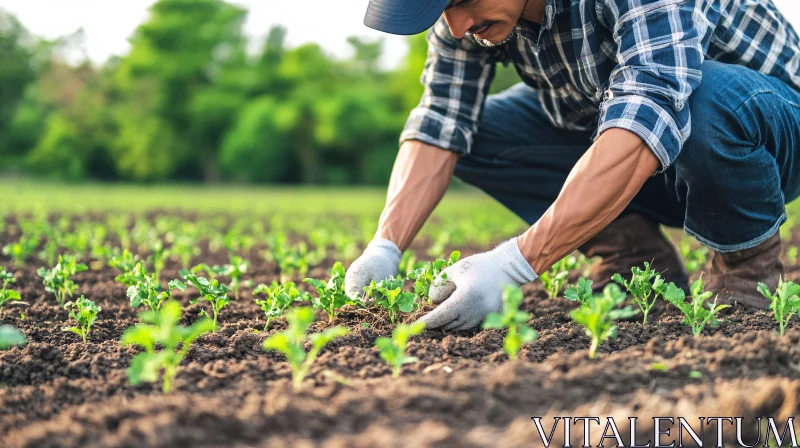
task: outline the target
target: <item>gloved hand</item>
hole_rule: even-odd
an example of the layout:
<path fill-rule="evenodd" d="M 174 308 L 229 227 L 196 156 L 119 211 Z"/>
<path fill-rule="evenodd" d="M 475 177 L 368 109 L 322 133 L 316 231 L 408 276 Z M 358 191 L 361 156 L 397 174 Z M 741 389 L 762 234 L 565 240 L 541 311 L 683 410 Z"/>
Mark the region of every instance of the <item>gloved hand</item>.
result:
<path fill-rule="evenodd" d="M 345 290 L 348 295 L 360 297 L 363 293 L 363 288 L 369 285 L 373 281 L 378 282 L 392 276 L 397 275 L 402 254 L 399 248 L 392 242 L 388 240 L 380 238 L 376 238 L 370 242 L 362 255 L 353 262 L 347 271 L 345 277 Z"/>
<path fill-rule="evenodd" d="M 463 259 L 444 270 L 447 275 L 446 279 L 437 279 L 430 290 L 430 297 L 433 302 L 440 305 L 434 310 L 421 318 L 429 329 L 442 328 L 446 330 L 464 330 L 478 327 L 489 313 L 501 311 L 503 290 L 508 285 L 520 285 L 536 280 L 538 276 L 521 253 L 516 237 L 499 245 L 492 251 L 471 256 Z"/>

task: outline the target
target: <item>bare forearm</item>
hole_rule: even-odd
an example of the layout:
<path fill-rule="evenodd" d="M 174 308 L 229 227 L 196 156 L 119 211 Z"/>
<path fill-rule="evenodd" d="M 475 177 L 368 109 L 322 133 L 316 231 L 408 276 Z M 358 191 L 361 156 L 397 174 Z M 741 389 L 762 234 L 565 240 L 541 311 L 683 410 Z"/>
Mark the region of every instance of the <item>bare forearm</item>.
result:
<path fill-rule="evenodd" d="M 538 222 L 522 235 L 518 241 L 522 253 L 537 273 L 541 273 L 598 233 L 615 219 L 633 199 L 647 179 L 655 173 L 660 163 L 644 142 L 633 133 L 620 129 L 610 129 L 602 134 L 572 170 L 559 196 Z"/>
<path fill-rule="evenodd" d="M 455 153 L 417 141 L 406 141 L 401 146 L 394 165 L 387 194 L 387 201 L 380 219 L 376 237 L 384 238 L 393 242 L 402 250 L 406 249 L 443 196 L 450 182 L 458 157 Z"/>

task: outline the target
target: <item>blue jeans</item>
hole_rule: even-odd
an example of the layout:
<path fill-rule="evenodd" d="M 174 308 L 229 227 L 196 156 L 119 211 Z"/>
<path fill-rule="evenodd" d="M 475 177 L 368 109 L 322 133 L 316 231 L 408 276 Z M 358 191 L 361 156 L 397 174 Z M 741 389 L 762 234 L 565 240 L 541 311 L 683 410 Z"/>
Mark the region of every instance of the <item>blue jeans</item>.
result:
<path fill-rule="evenodd" d="M 777 78 L 764 75 L 742 66 L 707 61 L 702 65 L 703 81 L 689 100 L 692 131 L 675 163 L 664 172 L 649 179 L 624 213 L 642 213 L 667 226 L 680 227 L 710 248 L 720 252 L 737 251 L 755 246 L 772 236 L 786 219 L 785 204 L 800 195 L 800 93 Z M 483 190 L 530 224 L 537 221 L 557 197 L 569 172 L 591 144 L 591 133 L 567 131 L 554 127 L 547 117 L 535 91 L 522 83 L 501 93 L 488 96 L 471 153 L 459 159 L 455 173 L 458 178 Z"/>

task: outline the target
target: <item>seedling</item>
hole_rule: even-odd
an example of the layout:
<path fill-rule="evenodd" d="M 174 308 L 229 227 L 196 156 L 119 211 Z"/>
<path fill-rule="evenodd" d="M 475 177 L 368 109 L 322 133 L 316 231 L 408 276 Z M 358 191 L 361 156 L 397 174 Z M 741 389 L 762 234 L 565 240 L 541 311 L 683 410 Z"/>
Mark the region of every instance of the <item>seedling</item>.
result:
<path fill-rule="evenodd" d="M 128 284 L 127 295 L 130 300 L 130 305 L 135 308 L 144 305 L 148 307 L 152 310 L 156 310 L 160 309 L 164 301 L 170 298 L 170 290 L 175 289 L 185 290 L 185 285 L 176 279 L 169 282 L 167 291 L 163 290 L 160 283 L 148 272 L 144 262 L 137 263 L 132 272 L 117 277 L 118 282 L 121 276 L 124 284 Z"/>
<path fill-rule="evenodd" d="M 391 338 L 383 337 L 376 338 L 375 344 L 378 348 L 380 357 L 392 366 L 392 378 L 398 378 L 403 365 L 417 362 L 419 358 L 406 356 L 405 353 L 409 337 L 421 334 L 425 327 L 425 322 L 417 322 L 410 325 L 400 323 L 394 330 Z"/>
<path fill-rule="evenodd" d="M 23 234 L 17 242 L 5 246 L 2 251 L 4 255 L 11 257 L 16 267 L 23 267 L 27 259 L 32 255 L 39 244 L 39 237 L 35 235 L 31 236 Z"/>
<path fill-rule="evenodd" d="M 123 273 L 115 278 L 114 280 L 127 286 L 131 286 L 134 280 L 125 276 L 126 274 L 131 273 L 137 265 L 138 261 L 137 257 L 128 250 L 126 249 L 119 255 L 113 256 L 108 263 L 110 267 L 120 270 Z"/>
<path fill-rule="evenodd" d="M 16 346 L 21 346 L 26 345 L 27 341 L 24 335 L 17 329 L 9 325 L 0 325 L 0 350 L 5 350 L 11 347 Z"/>
<path fill-rule="evenodd" d="M 296 285 L 292 282 L 281 284 L 273 281 L 271 285 L 259 284 L 253 291 L 253 295 L 263 294 L 267 297 L 263 300 L 255 299 L 255 303 L 260 306 L 266 316 L 266 323 L 263 329 L 266 331 L 272 319 L 280 317 L 283 313 L 293 302 L 309 300 L 309 295 L 297 289 Z"/>
<path fill-rule="evenodd" d="M 312 345 L 311 350 L 306 354 L 303 345 L 303 341 L 306 337 L 307 328 L 314 320 L 314 310 L 305 306 L 289 311 L 286 315 L 286 319 L 289 324 L 287 330 L 272 335 L 266 339 L 263 346 L 264 350 L 277 350 L 285 355 L 293 370 L 293 386 L 295 391 L 301 390 L 302 383 L 310 368 L 324 346 L 333 339 L 347 334 L 349 330 L 343 327 L 337 326 L 320 333 L 312 334 L 307 336 Z"/>
<path fill-rule="evenodd" d="M 19 301 L 21 300 L 21 296 L 19 292 L 14 290 L 8 289 L 2 289 L 0 292 L 0 309 L 8 302 Z"/>
<path fill-rule="evenodd" d="M 164 393 L 170 392 L 172 383 L 177 373 L 180 364 L 187 353 L 193 341 L 201 335 L 215 330 L 215 325 L 208 319 L 203 319 L 188 327 L 178 326 L 181 315 L 181 305 L 175 301 L 167 301 L 161 310 L 153 310 L 140 313 L 139 318 L 142 323 L 127 329 L 124 333 L 121 340 L 121 345 L 137 345 L 144 348 L 145 352 L 140 353 L 135 356 L 128 371 L 129 382 L 135 386 L 143 382 L 154 382 L 158 380 L 159 374 L 163 371 L 163 384 L 162 389 Z M 155 352 L 155 348 L 157 344 L 164 348 L 159 352 Z"/>
<path fill-rule="evenodd" d="M 189 274 L 183 277 L 189 283 L 193 285 L 201 294 L 200 298 L 189 301 L 194 304 L 202 300 L 209 302 L 212 310 L 212 322 L 216 328 L 219 312 L 229 303 L 228 290 L 226 286 L 219 283 L 218 279 L 209 280 L 203 277 L 198 277 L 193 274 Z M 177 281 L 173 284 L 179 289 L 184 290 L 186 286 L 182 283 Z M 209 317 L 209 315 L 204 309 L 200 313 L 201 316 Z"/>
<path fill-rule="evenodd" d="M 232 255 L 230 264 L 225 266 L 225 270 L 223 271 L 223 275 L 228 276 L 231 281 L 228 287 L 233 290 L 235 299 L 239 300 L 239 290 L 242 285 L 249 287 L 253 283 L 250 281 L 242 281 L 242 278 L 249 268 L 249 261 L 245 260 L 241 257 Z"/>
<path fill-rule="evenodd" d="M 373 281 L 368 286 L 364 288 L 367 297 L 374 298 L 376 303 L 388 311 L 391 323 L 394 324 L 397 312 L 411 313 L 417 306 L 414 293 L 408 292 L 402 290 L 404 283 L 402 279 L 390 277 L 377 283 Z"/>
<path fill-rule="evenodd" d="M 176 237 L 171 247 L 172 252 L 177 256 L 183 269 L 188 269 L 193 258 L 201 254 L 200 249 L 197 245 L 197 239 L 192 233 L 183 233 Z"/>
<path fill-rule="evenodd" d="M 693 249 L 689 239 L 683 239 L 679 244 L 679 252 L 689 273 L 697 272 L 703 269 L 706 263 L 708 251 L 708 248 L 704 247 Z"/>
<path fill-rule="evenodd" d="M 72 305 L 69 316 L 79 324 L 76 326 L 63 328 L 63 331 L 70 331 L 77 334 L 82 337 L 84 345 L 86 343 L 88 335 L 97 318 L 97 314 L 101 311 L 101 308 L 91 301 L 82 296 L 74 302 L 68 302 L 66 306 Z"/>
<path fill-rule="evenodd" d="M 0 281 L 2 281 L 2 290 L 5 290 L 10 284 L 15 283 L 14 273 L 6 270 L 4 267 L 0 266 Z"/>
<path fill-rule="evenodd" d="M 545 290 L 549 298 L 554 298 L 558 296 L 566 282 L 571 271 L 580 268 L 580 263 L 577 256 L 569 255 L 556 263 L 547 271 L 541 274 L 540 278 L 545 288 Z"/>
<path fill-rule="evenodd" d="M 53 292 L 60 306 L 64 306 L 65 300 L 67 296 L 72 297 L 73 293 L 77 289 L 77 285 L 69 277 L 79 272 L 85 271 L 89 268 L 84 264 L 77 264 L 74 259 L 70 257 L 59 256 L 59 262 L 53 269 L 49 270 L 43 267 L 38 269 L 37 273 L 43 280 L 46 291 Z"/>
<path fill-rule="evenodd" d="M 190 273 L 195 275 L 202 272 L 206 273 L 207 277 L 212 280 L 224 274 L 228 269 L 228 265 L 215 266 L 211 266 L 205 263 L 200 263 L 192 268 L 190 271 L 181 269 L 180 274 L 182 277 Z"/>
<path fill-rule="evenodd" d="M 690 303 L 686 302 L 685 292 L 673 283 L 668 284 L 663 294 L 664 299 L 679 308 L 684 315 L 684 319 L 681 323 L 688 324 L 691 328 L 694 336 L 699 336 L 702 332 L 705 326 L 714 327 L 718 326 L 719 322 L 715 315 L 722 309 L 729 308 L 729 305 L 716 305 L 716 297 L 713 303 L 709 304 L 705 302 L 714 294 L 710 291 L 704 293 L 703 288 L 702 277 L 696 280 L 690 287 L 691 299 Z"/>
<path fill-rule="evenodd" d="M 529 313 L 518 310 L 523 300 L 523 294 L 521 288 L 509 285 L 503 290 L 503 304 L 501 313 L 490 313 L 482 324 L 482 328 L 487 329 L 508 329 L 507 334 L 504 340 L 504 350 L 512 361 L 516 361 L 522 344 L 535 340 L 538 336 L 537 332 L 528 326 L 526 324 L 531 317 Z"/>
<path fill-rule="evenodd" d="M 611 284 L 606 286 L 602 296 L 593 296 L 590 301 L 570 313 L 572 319 L 585 328 L 587 336 L 591 337 L 591 343 L 589 351 L 589 358 L 593 359 L 600 344 L 610 338 L 615 338 L 617 333 L 617 326 L 613 323 L 620 319 L 630 318 L 639 312 L 628 306 L 620 309 L 616 308 L 625 300 L 626 296 L 616 285 Z"/>
<path fill-rule="evenodd" d="M 564 297 L 570 300 L 579 302 L 582 305 L 586 305 L 592 299 L 593 293 L 592 287 L 593 281 L 584 278 L 580 278 L 576 285 L 568 287 L 564 293 Z"/>
<path fill-rule="evenodd" d="M 643 313 L 643 324 L 647 324 L 648 315 L 655 303 L 658 297 L 666 286 L 663 279 L 659 273 L 651 269 L 650 263 L 644 262 L 645 269 L 643 270 L 638 267 L 631 268 L 632 276 L 630 281 L 625 281 L 619 273 L 612 275 L 612 280 L 625 287 L 632 296 L 633 301 Z"/>
<path fill-rule="evenodd" d="M 315 279 L 307 278 L 302 281 L 309 284 L 317 291 L 318 297 L 311 297 L 312 307 L 324 310 L 328 316 L 330 322 L 332 322 L 338 309 L 348 304 L 359 304 L 358 299 L 349 297 L 345 291 L 344 286 L 345 270 L 343 266 L 340 262 L 336 262 L 331 270 L 331 277 L 329 281 L 325 282 Z"/>
<path fill-rule="evenodd" d="M 779 283 L 774 295 L 766 284 L 758 283 L 758 291 L 772 302 L 770 306 L 773 312 L 773 315 L 779 325 L 779 331 L 780 335 L 784 334 L 791 318 L 800 312 L 800 285 L 790 281 L 786 282 L 779 278 Z"/>
<path fill-rule="evenodd" d="M 164 247 L 163 243 L 160 239 L 156 239 L 151 245 L 151 254 L 148 259 L 153 267 L 154 275 L 157 282 L 160 278 L 160 274 L 165 266 L 167 261 L 171 255 L 171 251 Z"/>
<path fill-rule="evenodd" d="M 303 277 L 306 275 L 310 267 L 316 265 L 322 261 L 318 252 L 309 251 L 305 243 L 301 242 L 293 246 L 288 243 L 288 239 L 284 233 L 272 233 L 268 240 L 269 249 L 263 253 L 266 260 L 277 263 L 280 271 L 280 278 L 281 282 L 286 282 L 291 280 L 296 275 Z"/>
<path fill-rule="evenodd" d="M 458 251 L 453 251 L 448 259 L 438 259 L 420 268 L 408 272 L 408 278 L 414 280 L 414 294 L 430 303 L 430 287 L 433 286 L 435 281 L 442 281 L 446 280 L 446 273 L 441 272 L 446 268 L 454 264 L 460 259 L 461 253 Z"/>

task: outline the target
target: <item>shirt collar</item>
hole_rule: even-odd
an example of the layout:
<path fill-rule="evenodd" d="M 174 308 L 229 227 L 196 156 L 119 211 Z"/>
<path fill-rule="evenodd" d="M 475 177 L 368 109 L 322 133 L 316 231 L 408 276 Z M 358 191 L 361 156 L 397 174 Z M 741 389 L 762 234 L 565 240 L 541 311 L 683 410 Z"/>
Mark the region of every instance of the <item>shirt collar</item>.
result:
<path fill-rule="evenodd" d="M 570 0 L 545 0 L 545 10 L 541 24 L 532 22 L 521 17 L 517 25 L 517 30 L 521 36 L 537 44 L 542 34 L 553 27 L 554 18 L 556 14 L 560 13 L 569 8 Z"/>

